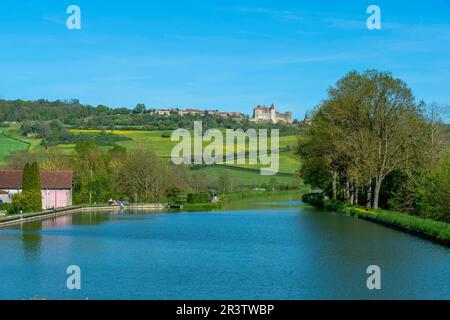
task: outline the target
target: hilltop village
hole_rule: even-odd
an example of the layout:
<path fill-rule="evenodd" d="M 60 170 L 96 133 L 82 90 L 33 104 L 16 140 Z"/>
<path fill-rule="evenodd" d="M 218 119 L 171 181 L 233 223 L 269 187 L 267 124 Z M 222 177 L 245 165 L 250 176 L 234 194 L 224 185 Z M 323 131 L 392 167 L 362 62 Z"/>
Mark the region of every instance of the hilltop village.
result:
<path fill-rule="evenodd" d="M 281 113 L 277 112 L 274 103 L 269 107 L 258 105 L 253 108 L 253 116 L 249 120 L 253 122 L 267 122 L 278 123 L 280 122 L 289 123 L 289 124 L 293 122 L 292 116 L 292 112 Z M 242 113 L 238 112 L 222 112 L 218 110 L 210 110 L 188 109 L 154 109 L 152 113 L 165 116 L 169 116 L 173 114 L 177 114 L 181 116 L 188 115 L 198 115 L 202 116 L 209 115 L 218 116 L 224 118 L 229 118 L 242 119 L 246 117 L 246 115 Z"/>

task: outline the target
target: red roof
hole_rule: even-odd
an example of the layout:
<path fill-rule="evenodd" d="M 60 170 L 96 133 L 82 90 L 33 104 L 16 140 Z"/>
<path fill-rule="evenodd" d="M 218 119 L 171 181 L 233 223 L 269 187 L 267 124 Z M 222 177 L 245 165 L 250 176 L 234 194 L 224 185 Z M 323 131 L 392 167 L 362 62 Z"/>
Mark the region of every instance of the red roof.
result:
<path fill-rule="evenodd" d="M 72 189 L 73 171 L 41 171 L 41 189 Z M 0 189 L 21 189 L 22 185 L 22 176 L 23 172 L 20 170 L 0 170 Z"/>

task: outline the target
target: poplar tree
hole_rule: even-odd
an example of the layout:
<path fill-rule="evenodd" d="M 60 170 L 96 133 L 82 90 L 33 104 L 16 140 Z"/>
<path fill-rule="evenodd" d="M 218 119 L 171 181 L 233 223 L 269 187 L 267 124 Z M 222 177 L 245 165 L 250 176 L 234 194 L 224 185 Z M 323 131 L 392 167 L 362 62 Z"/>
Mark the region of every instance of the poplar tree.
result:
<path fill-rule="evenodd" d="M 30 165 L 26 164 L 23 171 L 22 180 L 22 190 L 23 196 L 29 199 L 28 203 L 30 204 L 30 208 L 26 208 L 26 211 L 32 211 L 36 212 L 42 210 L 42 197 L 41 192 L 40 171 L 37 162 L 35 162 Z"/>

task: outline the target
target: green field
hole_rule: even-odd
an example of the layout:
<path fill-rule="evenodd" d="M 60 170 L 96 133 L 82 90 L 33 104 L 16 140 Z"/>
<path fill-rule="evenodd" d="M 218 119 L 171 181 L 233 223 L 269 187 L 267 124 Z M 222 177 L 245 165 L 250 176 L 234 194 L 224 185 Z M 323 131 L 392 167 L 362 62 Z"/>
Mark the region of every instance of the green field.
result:
<path fill-rule="evenodd" d="M 160 156 L 166 158 L 170 157 L 172 149 L 177 143 L 161 136 L 164 131 L 114 130 L 116 131 L 106 131 L 111 133 L 125 136 L 131 138 L 132 140 L 116 142 L 117 144 L 128 149 L 148 147 L 153 149 Z M 6 131 L 7 135 L 23 142 L 4 137 L 6 141 L 15 146 L 8 149 L 2 148 L 2 155 L 0 162 L 3 162 L 8 155 L 13 152 L 19 150 L 26 150 L 28 147 L 30 152 L 38 152 L 46 150 L 57 150 L 68 155 L 74 153 L 75 144 L 63 144 L 44 148 L 41 144 L 41 139 L 25 137 L 20 133 L 20 124 L 10 126 Z M 251 172 L 217 166 L 213 166 L 197 169 L 205 172 L 209 175 L 218 176 L 224 172 L 228 173 L 230 177 L 236 185 L 243 184 L 249 185 L 267 183 L 270 181 L 271 177 L 260 175 L 259 171 Z M 279 139 L 280 152 L 279 157 L 280 163 L 279 172 L 293 174 L 298 171 L 300 164 L 298 157 L 294 153 L 295 147 L 297 143 L 298 137 L 294 136 L 281 136 Z M 292 177 L 276 176 L 277 183 L 290 184 L 294 181 Z M 246 164 L 234 164 L 230 163 L 229 165 L 237 167 L 241 167 L 249 169 L 260 169 L 261 164 L 254 165 Z M 102 131 L 97 130 L 70 130 L 74 133 L 95 134 Z M 248 145 L 235 145 L 236 152 L 244 150 L 248 150 Z M 99 147 L 105 151 L 111 147 Z M 205 141 L 204 146 L 209 145 Z"/>
<path fill-rule="evenodd" d="M 119 145 L 125 147 L 128 149 L 148 147 L 152 148 L 159 156 L 169 158 L 172 150 L 177 143 L 168 138 L 161 137 L 162 131 L 128 131 L 116 130 L 106 132 L 127 136 L 133 140 L 116 142 Z M 298 157 L 294 153 L 294 152 L 298 137 L 294 136 L 282 136 L 279 138 L 280 156 L 279 154 L 280 165 L 279 172 L 288 173 L 294 173 L 298 171 L 300 165 Z M 73 145 L 60 145 L 56 147 L 66 153 L 70 153 L 74 147 Z M 258 169 L 262 166 L 259 164 L 255 165 L 245 164 L 230 164 L 230 165 L 247 168 Z M 235 147 L 236 151 L 248 150 L 248 144 L 246 145 L 236 145 Z M 75 133 L 81 132 L 86 133 L 92 133 L 99 132 L 101 131 L 89 130 L 71 130 Z M 209 145 L 204 141 L 203 146 Z M 290 151 L 285 151 L 287 147 Z M 224 148 L 224 154 L 226 151 Z"/>
<path fill-rule="evenodd" d="M 5 128 L 0 128 L 0 162 L 4 162 L 7 157 L 11 154 L 18 151 L 26 150 L 30 147 L 27 143 L 13 139 L 5 135 L 4 130 L 5 132 Z"/>
<path fill-rule="evenodd" d="M 275 179 L 277 184 L 292 184 L 296 181 L 294 177 L 277 176 L 263 176 L 258 172 L 248 172 L 237 169 L 227 168 L 222 167 L 218 166 L 206 166 L 199 169 L 195 169 L 195 171 L 199 171 L 204 173 L 209 176 L 217 178 L 226 173 L 233 185 L 237 186 L 242 185 L 252 186 L 253 185 L 269 184 L 270 180 L 273 178 Z"/>
<path fill-rule="evenodd" d="M 6 130 L 5 128 L 4 133 L 8 136 L 15 139 L 15 140 L 19 140 L 18 143 L 22 142 L 26 144 L 29 151 L 32 152 L 42 150 L 43 148 L 41 145 L 41 139 L 34 138 L 30 138 L 22 135 L 20 128 L 20 124 L 13 124 L 15 125 L 10 125 Z"/>

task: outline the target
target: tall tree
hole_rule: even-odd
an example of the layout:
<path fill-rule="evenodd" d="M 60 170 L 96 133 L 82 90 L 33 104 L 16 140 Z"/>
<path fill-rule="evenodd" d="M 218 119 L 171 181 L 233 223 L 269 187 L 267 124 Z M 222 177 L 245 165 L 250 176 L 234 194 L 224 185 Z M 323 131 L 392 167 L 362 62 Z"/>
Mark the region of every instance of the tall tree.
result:
<path fill-rule="evenodd" d="M 334 165 L 344 178 L 347 190 L 356 182 L 366 184 L 369 196 L 368 201 L 374 209 L 378 208 L 379 196 L 382 183 L 386 176 L 395 170 L 401 169 L 406 170 L 410 169 L 414 159 L 423 145 L 423 135 L 421 131 L 424 121 L 419 108 L 409 87 L 403 81 L 394 78 L 388 73 L 371 70 L 361 74 L 355 71 L 351 72 L 338 81 L 336 85 L 329 89 L 328 97 L 317 110 L 313 118 L 312 132 L 321 132 L 322 139 L 317 138 L 312 140 L 315 149 L 320 151 L 319 155 L 327 159 L 329 163 Z M 344 196 L 348 198 L 348 191 L 344 190 Z"/>
<path fill-rule="evenodd" d="M 110 182 L 107 170 L 107 166 L 105 156 L 100 151 L 96 145 L 90 142 L 82 142 L 76 144 L 75 151 L 75 188 L 77 200 L 79 202 L 89 202 L 105 200 L 105 191 L 108 190 L 108 186 Z"/>
<path fill-rule="evenodd" d="M 24 168 L 22 178 L 22 190 L 23 196 L 29 198 L 30 207 L 28 211 L 33 211 L 37 212 L 42 210 L 42 197 L 41 192 L 40 171 L 37 162 L 35 162 L 30 165 L 27 164 Z"/>
<path fill-rule="evenodd" d="M 154 201 L 162 199 L 169 185 L 167 181 L 171 179 L 169 172 L 169 167 L 167 162 L 161 159 L 150 149 L 135 149 L 129 151 L 123 164 L 118 171 L 117 179 L 117 183 L 120 187 L 121 191 L 126 194 L 136 202 L 143 201 Z"/>

